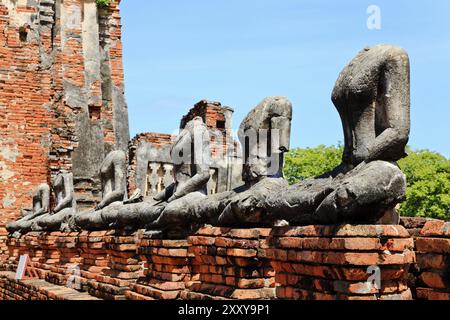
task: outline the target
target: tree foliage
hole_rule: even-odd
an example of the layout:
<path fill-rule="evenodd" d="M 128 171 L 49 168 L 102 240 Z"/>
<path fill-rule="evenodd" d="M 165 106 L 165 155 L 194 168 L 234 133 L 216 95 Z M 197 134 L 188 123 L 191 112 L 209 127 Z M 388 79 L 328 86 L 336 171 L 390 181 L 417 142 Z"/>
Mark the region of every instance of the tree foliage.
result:
<path fill-rule="evenodd" d="M 450 160 L 438 153 L 432 152 L 428 150 L 420 150 L 416 151 L 408 150 L 408 157 L 399 161 L 399 165 L 406 175 L 408 183 L 407 196 L 406 201 L 401 204 L 399 212 L 404 216 L 415 216 L 450 220 Z M 333 169 L 341 163 L 343 148 L 341 145 L 335 146 L 323 146 L 323 145 L 315 148 L 301 149 L 293 149 L 286 155 L 285 175 L 290 184 L 294 184 L 311 177 L 316 177 Z"/>
<path fill-rule="evenodd" d="M 410 149 L 408 157 L 398 162 L 400 166 L 407 176 L 408 185 L 406 201 L 401 206 L 400 212 L 403 216 L 414 216 L 434 218 L 439 219 L 450 220 L 450 161 L 440 154 L 426 150 L 412 151 Z"/>
<path fill-rule="evenodd" d="M 319 176 L 335 168 L 341 163 L 343 148 L 341 145 L 337 146 L 326 146 L 322 145 L 315 148 L 299 149 L 293 149 L 287 154 L 285 164 L 285 176 L 289 183 L 294 184 L 311 177 Z"/>
<path fill-rule="evenodd" d="M 113 0 L 96 0 L 97 5 L 100 7 L 104 7 L 108 6 L 113 2 L 115 1 Z"/>

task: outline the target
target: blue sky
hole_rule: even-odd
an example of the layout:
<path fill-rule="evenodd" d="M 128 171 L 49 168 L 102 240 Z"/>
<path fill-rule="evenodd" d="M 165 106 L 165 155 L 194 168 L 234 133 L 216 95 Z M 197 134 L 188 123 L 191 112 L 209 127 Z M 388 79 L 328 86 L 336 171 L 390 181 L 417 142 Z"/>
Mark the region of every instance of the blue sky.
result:
<path fill-rule="evenodd" d="M 141 132 L 175 132 L 181 118 L 193 104 L 203 99 L 218 101 L 235 109 L 234 127 L 238 127 L 244 116 L 266 96 L 281 95 L 289 97 L 294 106 L 292 147 L 311 147 L 323 144 L 331 145 L 343 140 L 340 118 L 330 99 L 332 89 L 340 71 L 363 47 L 383 43 L 400 45 L 407 50 L 411 58 L 412 120 L 411 147 L 418 149 L 425 148 L 440 152 L 450 158 L 450 46 L 450 0 L 421 1 L 401 0 L 207 0 L 122 0 L 121 7 L 122 14 L 126 94 L 129 107 L 131 136 Z M 366 23 L 369 16 L 366 11 L 371 4 L 381 8 L 381 30 L 368 30 Z"/>

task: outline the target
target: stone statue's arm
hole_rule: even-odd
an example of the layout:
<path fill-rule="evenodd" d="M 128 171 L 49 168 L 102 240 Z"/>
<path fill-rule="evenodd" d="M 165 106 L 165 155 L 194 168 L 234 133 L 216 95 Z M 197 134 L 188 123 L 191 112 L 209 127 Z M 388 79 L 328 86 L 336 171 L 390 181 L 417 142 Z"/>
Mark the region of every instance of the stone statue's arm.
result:
<path fill-rule="evenodd" d="M 65 198 L 61 200 L 55 208 L 54 211 L 56 213 L 60 211 L 65 208 L 69 207 L 71 204 L 73 200 L 73 192 L 71 189 L 71 181 L 69 181 L 69 177 L 65 175 L 64 180 Z"/>
<path fill-rule="evenodd" d="M 21 218 L 23 218 L 31 216 L 33 213 L 33 212 L 32 208 L 25 208 L 21 209 Z"/>
<path fill-rule="evenodd" d="M 191 178 L 179 189 L 178 189 L 168 201 L 170 202 L 180 198 L 190 193 L 197 191 L 207 184 L 211 176 L 210 174 L 209 167 L 208 170 L 200 171 L 202 172 L 198 173 Z"/>
<path fill-rule="evenodd" d="M 114 184 L 117 188 L 111 192 L 104 197 L 101 202 L 97 205 L 97 210 L 102 209 L 107 206 L 114 202 L 121 201 L 125 200 L 124 199 L 125 191 L 125 186 L 123 182 L 124 174 L 120 166 L 114 166 Z"/>
<path fill-rule="evenodd" d="M 50 210 L 50 203 L 49 198 L 50 200 L 50 192 L 48 187 L 47 187 L 39 190 L 39 194 L 41 201 L 42 207 L 31 215 L 30 216 L 31 219 L 49 212 Z"/>
<path fill-rule="evenodd" d="M 42 190 L 41 196 L 42 206 L 43 213 L 46 213 L 50 212 L 50 189 L 48 185 L 45 185 L 45 188 L 43 189 Z"/>
<path fill-rule="evenodd" d="M 174 193 L 175 187 L 175 183 L 174 183 L 170 185 L 162 191 L 153 197 L 153 199 L 160 202 L 161 201 L 166 201 L 172 197 Z"/>
<path fill-rule="evenodd" d="M 386 63 L 385 70 L 380 79 L 382 86 L 384 92 L 379 94 L 379 103 L 384 104 L 385 108 L 385 114 L 380 116 L 384 117 L 387 128 L 377 137 L 369 148 L 369 160 L 377 160 L 384 154 L 404 149 L 409 139 L 410 127 L 410 72 L 408 55 L 401 49 L 395 49 L 389 58 Z M 403 154 L 395 154 L 400 158 L 406 155 L 403 150 Z M 379 113 L 384 111 L 377 110 Z"/>
<path fill-rule="evenodd" d="M 31 220 L 46 213 L 48 213 L 48 209 L 47 211 L 42 208 L 36 211 L 37 212 L 32 213 L 29 215 L 27 215 L 27 219 L 30 220 Z"/>

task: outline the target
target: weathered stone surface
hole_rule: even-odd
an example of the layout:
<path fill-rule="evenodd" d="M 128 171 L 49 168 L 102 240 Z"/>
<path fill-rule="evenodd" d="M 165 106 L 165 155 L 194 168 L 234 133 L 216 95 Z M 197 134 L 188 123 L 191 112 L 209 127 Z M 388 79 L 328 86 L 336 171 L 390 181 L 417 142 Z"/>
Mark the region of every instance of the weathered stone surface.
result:
<path fill-rule="evenodd" d="M 281 187 L 287 187 L 287 183 L 283 178 L 284 153 L 288 151 L 290 146 L 290 140 L 292 113 L 292 103 L 285 97 L 268 97 L 252 110 L 242 122 L 238 133 L 244 157 L 243 162 L 242 178 L 244 185 L 232 191 L 206 197 L 199 205 L 197 211 L 199 216 L 206 217 L 206 221 L 214 225 L 239 227 L 250 226 L 260 227 L 274 225 L 265 214 L 264 205 L 267 195 L 274 192 Z"/>
<path fill-rule="evenodd" d="M 127 198 L 126 191 L 126 155 L 121 149 L 110 153 L 104 160 L 100 169 L 100 175 L 102 186 L 102 192 L 103 196 L 101 202 L 96 206 L 95 211 L 90 211 L 82 213 L 77 213 L 70 222 L 71 229 L 84 229 L 86 230 L 105 229 L 117 219 L 115 215 L 116 211 L 114 209 L 115 207 L 120 205 Z"/>
<path fill-rule="evenodd" d="M 60 230 L 64 232 L 71 232 L 69 222 L 75 213 L 77 209 L 73 183 L 73 175 L 70 173 L 59 174 L 53 183 L 53 190 L 57 201 L 56 206 L 51 213 L 46 214 L 37 218 L 33 222 L 33 231 L 53 231 Z"/>
<path fill-rule="evenodd" d="M 359 223 L 389 223 L 398 224 L 398 217 L 395 213 L 395 206 L 404 199 L 406 192 L 406 177 L 394 162 L 406 156 L 405 148 L 409 138 L 410 126 L 410 81 L 409 58 L 404 50 L 394 46 L 381 45 L 361 51 L 340 74 L 332 94 L 332 99 L 342 119 L 345 140 L 343 161 L 341 165 L 333 171 L 315 179 L 309 179 L 298 185 L 282 189 L 278 192 L 268 194 L 266 210 L 278 219 L 284 219 L 296 225 Z"/>
<path fill-rule="evenodd" d="M 32 230 L 33 220 L 41 216 L 50 212 L 50 188 L 47 183 L 39 185 L 33 196 L 33 205 L 32 212 L 25 216 L 20 219 L 16 222 L 9 223 L 6 228 L 10 234 L 17 232 L 20 235 L 28 232 Z"/>
<path fill-rule="evenodd" d="M 432 221 L 428 221 L 422 229 L 420 233 L 420 236 L 425 237 L 450 237 L 450 222 L 447 222 L 439 220 L 436 220 Z"/>
<path fill-rule="evenodd" d="M 158 203 L 152 207 L 152 212 L 156 208 L 156 214 L 149 214 L 144 211 L 136 222 L 140 225 L 146 225 L 149 231 L 155 233 L 163 233 L 170 236 L 167 238 L 178 237 L 183 237 L 196 226 L 200 225 L 205 222 L 202 217 L 197 214 L 196 209 L 198 205 L 206 195 L 206 190 L 207 184 L 211 176 L 210 167 L 211 152 L 209 132 L 203 121 L 200 117 L 195 117 L 193 120 L 189 121 L 176 139 L 172 146 L 171 152 L 175 181 L 176 182 L 154 197 Z M 125 223 L 129 216 L 131 221 L 137 216 L 132 210 L 124 206 L 123 211 L 119 212 Z"/>

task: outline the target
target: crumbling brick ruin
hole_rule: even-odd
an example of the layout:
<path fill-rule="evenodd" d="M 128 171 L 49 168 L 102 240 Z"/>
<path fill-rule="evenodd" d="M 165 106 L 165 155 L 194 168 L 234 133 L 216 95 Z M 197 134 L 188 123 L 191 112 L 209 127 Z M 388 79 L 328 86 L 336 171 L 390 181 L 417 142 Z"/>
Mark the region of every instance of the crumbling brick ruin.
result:
<path fill-rule="evenodd" d="M 7 234 L 5 223 L 18 219 L 23 209 L 31 208 L 33 191 L 42 183 L 50 184 L 58 174 L 66 171 L 73 174 L 76 200 L 79 212 L 92 209 L 101 198 L 99 169 L 104 158 L 111 150 L 123 150 L 127 157 L 127 191 L 130 196 L 140 190 L 141 197 L 152 197 L 174 181 L 169 151 L 175 137 L 168 133 L 142 133 L 130 141 L 124 87 L 119 0 L 106 7 L 99 8 L 94 0 L 0 0 L 0 176 L 0 300 L 119 300 L 218 299 L 373 300 L 450 299 L 450 282 L 448 278 L 450 250 L 449 224 L 439 221 L 420 219 L 402 219 L 402 225 L 346 225 L 259 228 L 222 228 L 205 225 L 184 239 L 154 239 L 142 230 L 118 230 L 59 232 L 29 232 L 18 237 Z M 242 184 L 242 156 L 240 147 L 231 134 L 233 110 L 216 102 L 201 100 L 181 120 L 180 129 L 199 116 L 210 132 L 212 159 L 210 180 L 206 188 L 209 195 L 231 190 Z M 36 274 L 34 279 L 14 280 L 20 256 L 29 255 L 32 268 Z M 372 282 L 374 274 L 380 274 L 380 283 Z"/>
<path fill-rule="evenodd" d="M 212 194 L 229 190 L 239 186 L 241 182 L 240 151 L 236 141 L 232 138 L 232 115 L 234 111 L 228 107 L 223 107 L 220 102 L 210 102 L 203 99 L 193 107 L 181 120 L 180 129 L 184 128 L 189 121 L 198 116 L 202 118 L 210 132 L 212 160 L 211 168 L 214 172 L 208 186 L 208 193 Z M 128 185 L 130 195 L 139 188 L 145 197 L 159 192 L 173 182 L 170 154 L 170 148 L 176 136 L 162 133 L 144 133 L 136 136 L 129 144 Z"/>
<path fill-rule="evenodd" d="M 105 9 L 98 9 L 95 0 L 36 0 L 1 0 L 0 5 L 1 72 L 0 77 L 0 151 L 0 236 L 4 236 L 4 227 L 7 221 L 15 220 L 20 214 L 20 209 L 30 207 L 31 193 L 40 183 L 49 182 L 62 170 L 73 171 L 78 204 L 83 208 L 90 208 L 99 197 L 98 169 L 105 155 L 114 148 L 126 151 L 129 139 L 127 108 L 124 97 L 121 33 L 121 25 L 118 7 L 120 0 Z"/>

